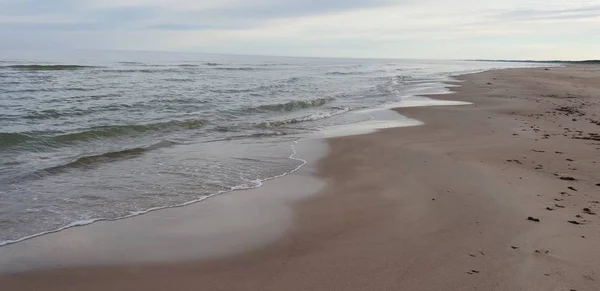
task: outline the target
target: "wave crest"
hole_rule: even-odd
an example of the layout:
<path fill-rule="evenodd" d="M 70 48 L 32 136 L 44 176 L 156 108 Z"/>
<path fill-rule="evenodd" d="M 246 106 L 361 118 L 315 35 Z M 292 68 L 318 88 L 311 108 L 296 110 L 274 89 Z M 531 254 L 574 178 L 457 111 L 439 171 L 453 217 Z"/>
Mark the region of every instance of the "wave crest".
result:
<path fill-rule="evenodd" d="M 85 131 L 54 136 L 51 140 L 63 143 L 82 141 L 98 138 L 109 137 L 116 137 L 129 135 L 138 133 L 184 129 L 190 129 L 199 128 L 206 124 L 204 120 L 176 120 L 168 122 L 146 124 L 122 125 L 98 127 Z"/>
<path fill-rule="evenodd" d="M 287 125 L 300 123 L 304 122 L 313 121 L 330 118 L 337 115 L 348 112 L 352 108 L 344 108 L 337 111 L 331 112 L 326 112 L 308 115 L 306 116 L 278 121 L 270 121 L 261 123 L 256 127 L 263 128 L 267 128 L 283 126 Z"/>
<path fill-rule="evenodd" d="M 177 143 L 165 140 L 149 146 L 125 149 L 94 155 L 88 155 L 79 157 L 72 161 L 63 164 L 42 169 L 27 175 L 25 178 L 37 178 L 49 175 L 58 174 L 66 171 L 69 169 L 89 169 L 101 164 L 134 158 L 150 151 L 162 148 L 169 147 L 176 145 Z"/>
<path fill-rule="evenodd" d="M 89 68 L 94 68 L 94 66 L 72 65 L 35 65 L 31 64 L 33 65 L 13 65 L 5 66 L 5 67 L 17 70 L 40 71 L 49 71 L 70 70 L 77 70 Z"/>
<path fill-rule="evenodd" d="M 14 133 L 0 132 L 0 148 L 4 148 L 14 146 L 24 142 L 26 142 L 32 139 L 30 135 L 22 133 Z"/>
<path fill-rule="evenodd" d="M 253 67 L 216 67 L 212 68 L 215 70 L 234 71 L 253 71 L 264 70 L 259 68 Z"/>
<path fill-rule="evenodd" d="M 284 103 L 272 104 L 266 105 L 262 105 L 255 107 L 247 109 L 250 111 L 262 111 L 260 112 L 269 111 L 275 111 L 286 112 L 293 111 L 315 107 L 319 107 L 331 102 L 335 100 L 335 98 L 328 97 L 330 98 L 322 98 L 307 100 L 296 100 Z"/>
<path fill-rule="evenodd" d="M 194 129 L 199 128 L 205 125 L 205 120 L 175 120 L 169 122 L 145 124 L 121 125 L 106 126 L 90 128 L 84 131 L 54 135 L 38 135 L 35 133 L 0 133 L 0 148 L 6 148 L 23 144 L 33 144 L 36 146 L 58 146 L 62 144 L 69 144 L 97 139 L 108 138 L 117 138 L 125 136 L 133 136 L 138 134 L 151 132 L 174 131 L 188 129 Z"/>

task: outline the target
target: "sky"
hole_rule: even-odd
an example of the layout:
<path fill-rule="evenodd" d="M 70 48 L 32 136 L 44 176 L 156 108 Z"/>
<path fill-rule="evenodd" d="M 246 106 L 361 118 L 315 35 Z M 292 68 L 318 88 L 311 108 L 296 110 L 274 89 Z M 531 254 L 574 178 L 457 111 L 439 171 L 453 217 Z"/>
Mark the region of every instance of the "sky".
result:
<path fill-rule="evenodd" d="M 563 59 L 567 60 L 600 59 L 600 0 L 314 0 L 58 0 L 0 0 L 0 50 L 128 50 L 323 57 L 465 59 Z"/>

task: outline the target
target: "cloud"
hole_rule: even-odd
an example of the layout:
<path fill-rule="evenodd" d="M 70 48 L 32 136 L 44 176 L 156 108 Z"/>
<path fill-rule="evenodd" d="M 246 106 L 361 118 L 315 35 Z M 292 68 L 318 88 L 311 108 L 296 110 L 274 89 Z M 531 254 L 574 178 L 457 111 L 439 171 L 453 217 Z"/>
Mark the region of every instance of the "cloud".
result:
<path fill-rule="evenodd" d="M 17 0 L 13 2 L 6 1 L 0 2 L 0 11 L 5 11 L 5 17 L 14 19 L 19 16 L 26 18 L 38 17 L 37 23 L 48 25 L 43 30 L 72 30 L 77 28 L 65 25 L 55 25 L 55 22 L 63 23 L 63 19 L 75 19 L 74 24 L 79 23 L 83 29 L 97 30 L 115 28 L 123 25 L 133 27 L 166 30 L 244 29 L 251 27 L 256 27 L 272 19 L 290 18 L 331 13 L 394 4 L 395 0 L 332 0 L 328 1 L 312 0 L 259 0 L 251 1 L 229 0 L 222 1 L 158 0 L 134 0 L 124 1 L 108 0 L 104 1 L 96 0 L 85 0 L 81 1 L 69 0 Z M 12 24 L 11 28 L 20 27 L 27 29 L 39 26 L 26 24 L 18 25 L 20 19 L 14 22 L 0 21 L 6 23 Z"/>
<path fill-rule="evenodd" d="M 154 24 L 146 26 L 146 28 L 151 29 L 171 31 L 191 31 L 208 30 L 231 29 L 240 29 L 238 26 L 224 23 L 219 24 L 209 21 L 204 24 L 184 24 L 170 23 Z M 251 27 L 246 26 L 247 29 Z"/>
<path fill-rule="evenodd" d="M 27 15 L 59 13 L 59 12 L 67 10 L 68 11 L 73 11 L 76 7 L 80 6 L 77 1 L 67 0 L 55 0 L 51 1 L 35 0 L 15 0 L 13 1 L 4 1 L 0 2 L 0 7 L 2 12 L 5 12 L 1 14 L 12 15 Z"/>
<path fill-rule="evenodd" d="M 297 17 L 309 15 L 319 15 L 363 8 L 368 8 L 379 7 L 398 3 L 400 1 L 384 0 L 330 0 L 326 1 L 320 0 L 294 0 L 282 1 L 273 0 L 269 1 L 263 1 L 258 3 L 248 2 L 238 5 L 225 8 L 209 9 L 201 11 L 207 14 L 217 15 L 227 18 L 231 17 L 240 18 L 256 18 L 260 19 L 271 18 L 278 18 Z"/>
<path fill-rule="evenodd" d="M 600 5 L 589 6 L 582 8 L 573 9 L 553 10 L 526 9 L 522 9 L 502 12 L 496 15 L 496 18 L 500 20 L 511 21 L 528 21 L 551 20 L 567 19 L 570 20 L 600 18 Z"/>
<path fill-rule="evenodd" d="M 94 48 L 103 49 L 164 50 L 224 53 L 316 56 L 453 58 L 473 54 L 471 58 L 484 58 L 488 56 L 496 58 L 530 58 L 555 53 L 554 58 L 568 57 L 575 58 L 597 58 L 600 44 L 597 27 L 600 27 L 600 6 L 596 0 L 371 0 L 225 0 L 217 1 L 195 0 L 0 0 L 0 48 L 85 49 Z"/>

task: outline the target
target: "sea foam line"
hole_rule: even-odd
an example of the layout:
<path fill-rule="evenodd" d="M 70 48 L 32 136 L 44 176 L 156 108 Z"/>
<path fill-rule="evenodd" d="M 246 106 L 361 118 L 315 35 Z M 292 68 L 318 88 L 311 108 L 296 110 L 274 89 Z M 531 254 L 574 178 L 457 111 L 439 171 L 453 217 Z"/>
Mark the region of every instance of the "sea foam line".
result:
<path fill-rule="evenodd" d="M 13 240 L 0 241 L 0 247 L 9 245 L 21 242 L 45 235 L 60 232 L 71 228 L 89 225 L 96 222 L 107 221 L 116 221 L 146 214 L 155 211 L 165 209 L 178 208 L 201 202 L 213 197 L 223 194 L 241 190 L 246 190 L 258 188 L 262 186 L 264 182 L 275 179 L 280 178 L 293 173 L 299 170 L 308 163 L 306 160 L 296 157 L 297 152 L 296 147 L 299 141 L 295 139 L 290 147 L 292 151 L 288 159 L 301 162 L 300 165 L 288 172 L 278 175 L 261 179 L 254 180 L 254 185 L 242 185 L 234 186 L 227 190 L 220 191 L 197 199 L 174 205 L 149 208 L 145 210 L 133 212 L 128 215 L 115 218 L 99 218 L 84 220 L 80 220 L 72 222 L 64 226 L 59 228 L 38 233 Z"/>

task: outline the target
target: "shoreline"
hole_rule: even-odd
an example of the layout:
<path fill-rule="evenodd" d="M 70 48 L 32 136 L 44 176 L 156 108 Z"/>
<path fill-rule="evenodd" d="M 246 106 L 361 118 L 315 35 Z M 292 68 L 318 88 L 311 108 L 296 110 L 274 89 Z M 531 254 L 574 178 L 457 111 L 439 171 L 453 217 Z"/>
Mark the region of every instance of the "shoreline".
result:
<path fill-rule="evenodd" d="M 174 205 L 171 205 L 155 207 L 129 214 L 124 216 L 113 218 L 97 218 L 86 220 L 81 220 L 72 222 L 64 226 L 58 228 L 37 233 L 16 239 L 0 241 L 0 247 L 16 244 L 22 242 L 46 235 L 57 233 L 73 228 L 84 227 L 99 222 L 114 222 L 147 214 L 156 211 L 180 208 L 203 202 L 204 201 L 220 195 L 227 194 L 238 191 L 250 190 L 260 188 L 265 182 L 293 174 L 307 164 L 307 161 L 303 159 L 295 157 L 297 153 L 296 148 L 298 144 L 298 140 L 294 140 L 290 147 L 291 153 L 288 159 L 301 162 L 301 164 L 287 172 L 274 176 L 256 180 L 257 185 L 253 186 L 235 186 L 228 190 L 217 192 L 213 194 L 207 195 L 197 199 Z"/>
<path fill-rule="evenodd" d="M 132 218 L 157 211 L 175 209 L 196 204 L 223 194 L 231 194 L 235 192 L 251 190 L 259 188 L 266 182 L 286 176 L 294 173 L 307 164 L 306 160 L 295 157 L 297 153 L 296 148 L 299 142 L 305 142 L 317 140 L 320 142 L 331 138 L 372 133 L 382 129 L 415 126 L 421 126 L 423 123 L 415 119 L 406 118 L 402 115 L 395 114 L 393 109 L 398 106 L 392 105 L 361 110 L 352 113 L 366 114 L 374 120 L 342 125 L 332 126 L 326 129 L 312 133 L 307 136 L 301 137 L 293 141 L 292 145 L 290 146 L 291 154 L 287 159 L 296 160 L 302 162 L 299 166 L 289 171 L 278 175 L 257 180 L 260 185 L 254 186 L 233 187 L 229 190 L 222 191 L 193 200 L 174 205 L 155 207 L 120 217 L 114 218 L 97 218 L 86 220 L 74 221 L 61 227 L 37 233 L 16 239 L 10 240 L 0 241 L 0 248 L 19 243 L 47 235 L 58 233 L 74 228 L 85 227 L 100 222 L 117 222 L 121 220 Z M 433 96 L 447 95 L 455 93 L 450 89 L 459 86 L 454 83 L 460 82 L 454 78 L 461 76 L 459 75 L 451 75 L 447 81 L 441 81 L 438 90 L 442 90 L 438 93 L 430 94 L 418 94 L 396 105 L 406 107 L 452 106 L 470 104 L 464 102 L 449 100 L 434 99 Z M 320 154 L 315 157 L 311 157 L 315 164 L 319 162 Z M 377 112 L 377 117 L 372 116 L 366 112 Z"/>
<path fill-rule="evenodd" d="M 47 235 L 57 233 L 74 228 L 84 227 L 99 222 L 114 222 L 135 217 L 157 211 L 180 208 L 199 203 L 220 195 L 260 188 L 265 182 L 292 174 L 307 164 L 306 160 L 300 159 L 295 157 L 296 153 L 295 149 L 299 142 L 315 140 L 324 140 L 341 136 L 367 134 L 381 129 L 414 126 L 419 126 L 423 124 L 422 122 L 392 113 L 395 106 L 391 106 L 379 107 L 368 109 L 364 109 L 352 113 L 364 112 L 374 112 L 378 111 L 378 118 L 371 116 L 374 120 L 341 125 L 331 126 L 326 129 L 312 133 L 307 136 L 301 136 L 294 140 L 290 146 L 291 154 L 287 159 L 300 161 L 302 164 L 288 172 L 261 179 L 257 179 L 258 185 L 254 186 L 235 186 L 228 190 L 218 192 L 193 200 L 184 202 L 179 204 L 155 207 L 129 214 L 124 216 L 113 218 L 96 218 L 85 220 L 78 220 L 57 228 L 36 233 L 15 239 L 4 240 L 0 240 L 0 248 L 30 240 Z M 431 94 L 418 94 L 411 97 L 409 102 L 414 104 L 406 105 L 408 107 L 442 106 L 455 105 L 465 105 L 466 103 L 457 101 L 445 100 L 438 100 L 424 96 L 435 96 L 447 94 L 452 94 L 451 88 L 459 86 L 454 84 L 457 80 L 453 78 L 458 76 L 452 75 L 447 78 L 453 79 L 448 81 L 440 81 L 438 90 L 443 90 L 439 93 Z"/>
<path fill-rule="evenodd" d="M 292 214 L 291 205 L 294 201 L 307 198 L 318 193 L 324 186 L 324 182 L 314 175 L 316 161 L 326 155 L 328 150 L 321 140 L 305 140 L 292 149 L 294 158 L 300 158 L 304 163 L 291 173 L 275 178 L 265 179 L 260 187 L 237 190 L 213 196 L 198 203 L 192 203 L 183 207 L 169 207 L 119 220 L 102 220 L 79 227 L 74 227 L 38 236 L 16 243 L 0 247 L 0 275 L 6 274 L 67 268 L 110 266 L 124 266 L 134 264 L 154 264 L 162 262 L 188 261 L 190 257 L 198 260 L 225 257 L 262 247 L 282 236 L 292 222 Z M 261 212 L 262 208 L 269 208 L 270 213 Z M 175 252 L 170 248 L 174 245 L 179 246 Z M 203 245 L 192 245 L 200 240 Z M 299 189 L 287 189 L 291 186 Z"/>
<path fill-rule="evenodd" d="M 422 107 L 394 109 L 406 116 L 424 121 L 424 126 L 384 129 L 374 133 L 329 139 L 330 153 L 317 165 L 316 174 L 328 183 L 319 195 L 293 202 L 293 224 L 280 239 L 266 247 L 233 256 L 208 260 L 122 267 L 99 267 L 40 271 L 0 277 L 0 286 L 7 290 L 41 287 L 51 290 L 123 289 L 132 290 L 161 290 L 167 288 L 245 290 L 397 290 L 462 290 L 469 288 L 484 290 L 549 290 L 557 287 L 584 290 L 599 289 L 600 255 L 594 247 L 600 236 L 597 217 L 580 211 L 584 208 L 595 208 L 588 201 L 599 201 L 596 183 L 600 183 L 595 164 L 599 161 L 596 147 L 588 139 L 572 139 L 571 133 L 586 138 L 598 126 L 579 116 L 555 108 L 564 104 L 585 104 L 586 108 L 575 108 L 589 118 L 597 118 L 598 100 L 600 89 L 592 83 L 598 78 L 598 68 L 570 66 L 565 68 L 499 70 L 458 77 L 464 81 L 454 94 L 427 96 L 432 98 L 476 102 L 466 106 Z M 67 274 L 64 281 L 56 285 L 49 284 L 53 279 Z M 571 175 L 579 181 L 560 180 Z M 528 221 L 528 216 L 540 219 L 539 223 Z M 569 132 L 564 133 L 563 124 L 569 124 Z M 575 81 L 567 79 L 574 74 L 579 74 Z M 583 224 L 572 226 L 570 219 Z"/>

